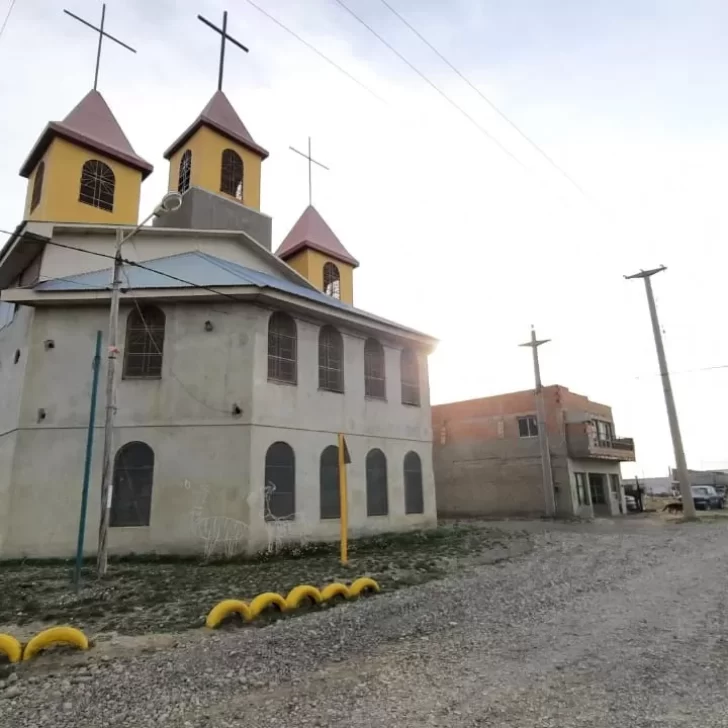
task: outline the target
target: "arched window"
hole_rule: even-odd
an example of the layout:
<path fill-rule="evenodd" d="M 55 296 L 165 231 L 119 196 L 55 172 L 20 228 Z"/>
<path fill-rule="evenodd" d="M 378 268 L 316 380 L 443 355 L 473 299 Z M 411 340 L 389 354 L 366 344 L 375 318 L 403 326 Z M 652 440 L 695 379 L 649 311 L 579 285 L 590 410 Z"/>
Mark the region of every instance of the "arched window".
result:
<path fill-rule="evenodd" d="M 384 351 L 380 341 L 370 338 L 365 341 L 364 354 L 365 386 L 365 396 L 384 399 L 386 395 L 385 362 Z"/>
<path fill-rule="evenodd" d="M 407 348 L 402 350 L 400 371 L 401 377 L 401 400 L 403 404 L 420 406 L 419 367 L 417 355 L 410 349 Z"/>
<path fill-rule="evenodd" d="M 339 455 L 337 446 L 331 445 L 323 449 L 320 460 L 320 519 L 335 519 L 340 517 L 339 467 L 338 462 Z"/>
<path fill-rule="evenodd" d="M 165 332 L 165 315 L 162 310 L 155 306 L 148 306 L 142 308 L 136 307 L 130 313 L 127 319 L 126 337 L 123 372 L 124 378 L 161 378 Z"/>
<path fill-rule="evenodd" d="M 117 452 L 114 462 L 112 498 L 110 516 L 110 527 L 136 527 L 149 526 L 150 522 L 151 502 L 155 459 L 153 450 L 143 442 L 132 442 L 121 447 Z"/>
<path fill-rule="evenodd" d="M 297 333 L 295 321 L 288 314 L 281 312 L 275 312 L 269 317 L 268 334 L 268 379 L 281 382 L 296 383 L 297 379 Z"/>
<path fill-rule="evenodd" d="M 192 158 L 192 150 L 187 149 L 183 154 L 180 161 L 178 177 L 178 192 L 184 194 L 189 189 L 191 176 Z"/>
<path fill-rule="evenodd" d="M 320 329 L 319 340 L 319 388 L 325 390 L 336 392 L 344 392 L 343 356 L 344 352 L 342 336 L 338 330 L 331 326 L 325 326 Z"/>
<path fill-rule="evenodd" d="M 40 201 L 42 193 L 45 165 L 44 161 L 41 161 L 37 166 L 34 178 L 31 198 L 30 207 L 30 213 L 36 208 Z"/>
<path fill-rule="evenodd" d="M 387 464 L 386 457 L 380 449 L 371 449 L 367 455 L 366 460 L 366 482 L 367 516 L 388 516 L 388 493 Z"/>
<path fill-rule="evenodd" d="M 417 453 L 410 451 L 405 456 L 404 463 L 405 505 L 405 514 L 420 514 L 424 512 L 423 486 L 422 477 L 422 469 L 420 457 Z"/>
<path fill-rule="evenodd" d="M 99 160 L 88 160 L 83 164 L 80 187 L 79 201 L 106 211 L 113 211 L 115 187 L 115 177 L 111 167 Z"/>
<path fill-rule="evenodd" d="M 290 520 L 295 518 L 295 457 L 293 449 L 286 442 L 275 442 L 267 450 L 265 461 L 265 482 L 264 486 L 265 500 L 265 520 L 270 521 L 285 519 Z"/>
<path fill-rule="evenodd" d="M 323 289 L 324 293 L 337 299 L 341 299 L 340 274 L 338 267 L 333 262 L 325 262 L 323 269 Z"/>
<path fill-rule="evenodd" d="M 242 202 L 243 198 L 243 162 L 240 156 L 232 149 L 225 149 L 222 154 L 221 175 L 221 182 L 220 191 L 234 197 Z"/>

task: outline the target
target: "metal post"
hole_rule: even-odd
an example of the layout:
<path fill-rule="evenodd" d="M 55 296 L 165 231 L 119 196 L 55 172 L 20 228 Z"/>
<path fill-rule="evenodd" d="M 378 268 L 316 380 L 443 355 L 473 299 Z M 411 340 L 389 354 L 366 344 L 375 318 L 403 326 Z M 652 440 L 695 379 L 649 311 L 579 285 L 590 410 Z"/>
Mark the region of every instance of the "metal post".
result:
<path fill-rule="evenodd" d="M 346 467 L 347 463 L 345 442 L 343 434 L 338 434 L 338 457 L 339 479 L 340 511 L 340 560 L 342 565 L 348 565 L 348 498 L 347 475 Z"/>
<path fill-rule="evenodd" d="M 87 433 L 87 438 L 83 480 L 82 495 L 74 575 L 74 583 L 77 594 L 79 589 L 83 555 L 90 478 L 97 397 L 100 363 L 102 336 L 102 331 L 97 332 L 94 358 L 89 421 Z"/>
<path fill-rule="evenodd" d="M 554 516 L 556 511 L 553 476 L 546 423 L 545 408 L 538 353 L 538 347 L 543 344 L 548 343 L 549 340 L 537 340 L 535 329 L 532 326 L 530 342 L 519 345 L 532 348 L 535 384 L 535 394 L 537 413 L 538 436 L 540 449 L 544 495 L 545 511 L 548 516 Z"/>
<path fill-rule="evenodd" d="M 673 446 L 676 465 L 683 505 L 683 513 L 686 518 L 691 519 L 697 518 L 695 510 L 679 424 L 662 338 L 651 282 L 651 277 L 655 274 L 666 270 L 665 265 L 660 267 L 624 277 L 627 279 L 642 278 L 644 281 L 661 378 Z"/>
<path fill-rule="evenodd" d="M 116 246 L 113 271 L 107 352 L 106 395 L 106 405 L 104 429 L 104 443 L 102 467 L 101 502 L 101 512 L 98 543 L 97 562 L 97 572 L 99 577 L 105 575 L 107 568 L 107 542 L 110 512 L 113 487 L 112 481 L 113 477 L 112 459 L 113 447 L 113 431 L 116 408 L 116 362 L 119 351 L 118 344 L 119 299 L 121 282 L 122 260 L 121 256 L 122 230 L 118 229 L 116 233 Z"/>

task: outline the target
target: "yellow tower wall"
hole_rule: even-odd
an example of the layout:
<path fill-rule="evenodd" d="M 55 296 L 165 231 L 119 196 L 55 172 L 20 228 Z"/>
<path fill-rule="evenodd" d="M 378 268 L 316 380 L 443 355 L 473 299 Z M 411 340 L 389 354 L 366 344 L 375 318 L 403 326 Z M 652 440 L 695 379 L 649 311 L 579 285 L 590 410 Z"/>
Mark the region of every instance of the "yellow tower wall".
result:
<path fill-rule="evenodd" d="M 286 263 L 304 277 L 319 290 L 323 292 L 323 268 L 326 262 L 333 262 L 338 268 L 340 275 L 340 282 L 341 300 L 353 306 L 353 274 L 354 268 L 350 265 L 328 256 L 312 249 L 306 248 L 287 259 Z"/>
<path fill-rule="evenodd" d="M 142 173 L 120 162 L 57 137 L 51 142 L 42 160 L 46 163 L 40 201 L 31 214 L 30 203 L 37 166 L 29 178 L 26 196 L 25 219 L 40 221 L 137 225 L 139 210 Z M 82 167 L 85 161 L 96 159 L 105 163 L 111 168 L 115 176 L 114 210 L 108 211 L 80 202 L 79 196 Z"/>
<path fill-rule="evenodd" d="M 243 162 L 243 197 L 242 204 L 260 212 L 261 176 L 261 158 L 255 153 L 243 146 L 232 141 L 206 126 L 201 126 L 185 144 L 170 157 L 169 180 L 169 191 L 176 191 L 178 186 L 179 166 L 183 154 L 188 148 L 192 153 L 192 162 L 190 184 L 218 194 L 224 194 L 220 190 L 222 154 L 225 149 L 231 149 L 239 154 Z M 234 200 L 232 196 L 224 195 Z"/>

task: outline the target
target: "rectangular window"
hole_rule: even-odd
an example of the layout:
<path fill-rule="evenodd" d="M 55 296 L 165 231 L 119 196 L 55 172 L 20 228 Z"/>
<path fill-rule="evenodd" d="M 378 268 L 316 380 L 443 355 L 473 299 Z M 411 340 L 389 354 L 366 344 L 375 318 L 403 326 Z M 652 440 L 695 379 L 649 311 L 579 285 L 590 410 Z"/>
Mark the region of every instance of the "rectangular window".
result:
<path fill-rule="evenodd" d="M 582 472 L 577 472 L 579 473 L 574 473 L 576 488 L 578 504 L 581 506 L 588 505 L 586 497 L 586 474 Z"/>
<path fill-rule="evenodd" d="M 610 477 L 610 484 L 612 493 L 615 497 L 619 497 L 620 489 L 620 476 L 617 474 L 610 474 L 609 479 Z"/>
<path fill-rule="evenodd" d="M 529 438 L 538 436 L 538 425 L 536 416 L 530 415 L 532 416 L 520 417 L 518 418 L 519 436 L 521 438 Z"/>
<path fill-rule="evenodd" d="M 613 433 L 613 426 L 611 422 L 596 420 L 597 432 L 597 437 L 599 445 L 610 447 L 614 438 Z"/>

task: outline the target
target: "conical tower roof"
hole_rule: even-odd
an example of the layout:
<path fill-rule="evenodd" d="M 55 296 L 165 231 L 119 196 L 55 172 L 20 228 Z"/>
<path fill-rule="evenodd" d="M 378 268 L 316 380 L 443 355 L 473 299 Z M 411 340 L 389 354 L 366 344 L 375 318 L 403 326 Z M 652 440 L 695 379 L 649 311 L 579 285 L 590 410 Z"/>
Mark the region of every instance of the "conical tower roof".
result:
<path fill-rule="evenodd" d="M 284 261 L 300 250 L 308 247 L 356 267 L 360 264 L 346 249 L 319 213 L 313 206 L 309 205 L 305 210 L 281 244 L 275 254 Z"/>
<path fill-rule="evenodd" d="M 105 100 L 97 90 L 91 90 L 67 116 L 62 122 L 50 122 L 46 127 L 28 156 L 20 171 L 21 176 L 28 178 L 52 141 L 57 136 L 117 160 L 141 171 L 144 179 L 153 171 L 153 166 L 137 155 Z"/>
<path fill-rule="evenodd" d="M 168 160 L 201 126 L 206 125 L 226 137 L 257 153 L 263 159 L 267 158 L 269 153 L 255 142 L 227 97 L 222 90 L 217 90 L 197 118 L 165 152 L 164 157 Z"/>

